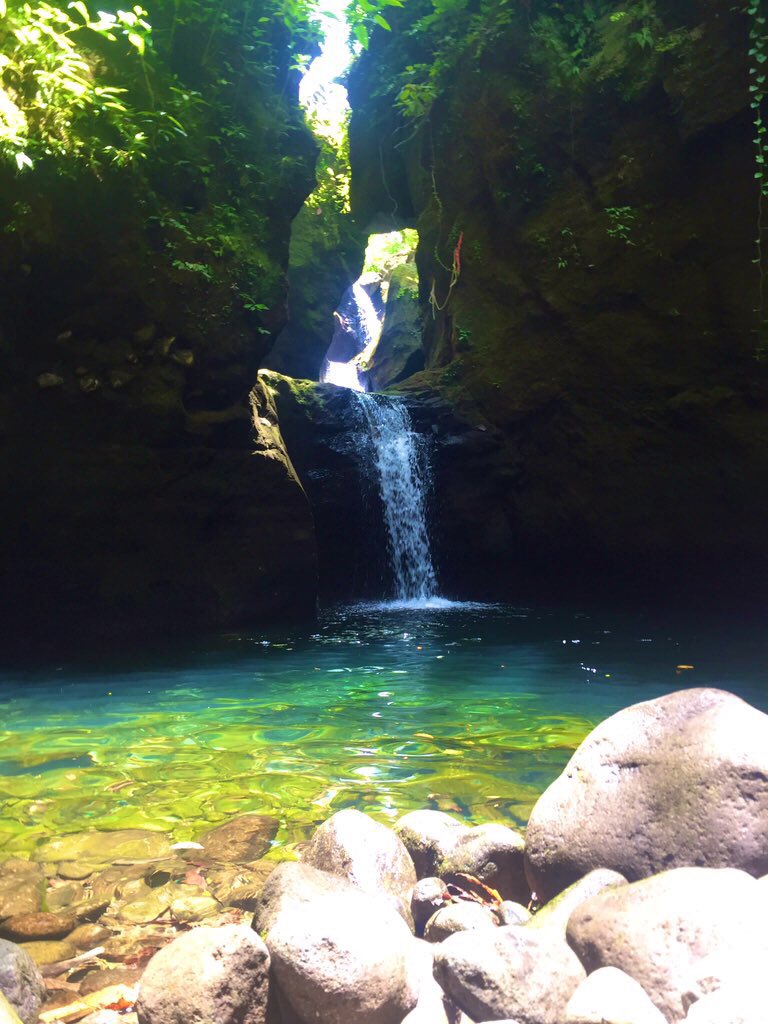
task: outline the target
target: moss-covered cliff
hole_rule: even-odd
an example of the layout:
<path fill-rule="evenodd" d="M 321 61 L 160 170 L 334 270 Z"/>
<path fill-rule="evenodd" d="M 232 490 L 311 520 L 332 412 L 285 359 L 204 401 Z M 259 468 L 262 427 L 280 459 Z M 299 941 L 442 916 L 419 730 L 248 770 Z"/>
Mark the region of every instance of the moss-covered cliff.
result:
<path fill-rule="evenodd" d="M 351 79 L 353 210 L 363 224 L 385 212 L 417 226 L 427 369 L 407 384 L 411 395 L 438 393 L 483 440 L 482 455 L 457 443 L 438 480 L 444 529 L 443 564 L 449 586 L 524 593 L 530 580 L 546 580 L 565 591 L 584 586 L 598 591 L 617 581 L 631 594 L 646 583 L 669 591 L 698 577 L 736 588 L 763 583 L 768 563 L 765 524 L 768 507 L 768 374 L 759 359 L 758 270 L 753 261 L 758 202 L 749 85 L 749 16 L 736 5 L 676 1 L 511 4 L 502 0 L 415 1 L 392 18 L 393 32 L 377 32 Z"/>
<path fill-rule="evenodd" d="M 71 122 L 70 133 L 46 142 L 45 127 L 28 114 L 39 135 L 31 166 L 5 159 L 0 165 L 0 429 L 2 436 L 1 622 L 16 634 L 73 625 L 102 632 L 228 623 L 248 618 L 307 612 L 314 608 L 316 579 L 313 527 L 306 499 L 279 444 L 254 428 L 248 398 L 261 359 L 286 321 L 286 270 L 291 222 L 314 185 L 315 147 L 298 106 L 294 50 L 307 46 L 306 27 L 291 28 L 271 1 L 178 4 L 149 3 L 154 43 L 138 65 L 129 48 L 114 55 L 90 28 L 70 30 L 84 59 L 84 81 L 122 89 L 126 124 L 148 124 L 138 151 L 102 111 Z M 6 76 L 4 98 L 25 99 Z"/>

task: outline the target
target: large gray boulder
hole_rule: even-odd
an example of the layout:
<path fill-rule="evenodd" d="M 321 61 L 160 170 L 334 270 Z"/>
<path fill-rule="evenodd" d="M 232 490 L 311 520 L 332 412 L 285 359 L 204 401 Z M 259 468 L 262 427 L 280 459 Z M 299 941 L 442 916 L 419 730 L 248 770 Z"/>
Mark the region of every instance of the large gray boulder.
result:
<path fill-rule="evenodd" d="M 265 945 L 251 929 L 240 925 L 227 925 L 220 927 L 198 927 L 180 936 L 153 957 L 142 976 L 136 1008 L 139 1024 L 203 1024 L 210 1021 L 216 1024 L 265 1024 L 269 983 L 269 954 Z"/>
<path fill-rule="evenodd" d="M 522 835 L 505 825 L 490 823 L 472 828 L 460 835 L 452 849 L 446 853 L 438 867 L 438 876 L 452 881 L 458 873 L 463 873 L 476 877 L 488 886 L 498 891 L 502 899 L 525 903 L 529 902 L 530 890 L 525 874 L 524 861 L 525 840 Z"/>
<path fill-rule="evenodd" d="M 666 1024 L 665 1019 L 639 984 L 623 971 L 613 967 L 603 967 L 590 974 L 578 987 L 567 1004 L 563 1024 Z"/>
<path fill-rule="evenodd" d="M 401 916 L 383 904 L 372 913 L 370 898 L 363 891 L 345 891 L 316 898 L 303 906 L 295 903 L 284 907 L 266 936 L 281 1005 L 286 1004 L 301 1024 L 400 1024 L 404 1016 L 416 1005 L 419 993 L 407 955 L 414 940 Z"/>
<path fill-rule="evenodd" d="M 406 922 L 412 925 L 410 906 L 411 893 L 416 881 L 414 865 L 406 848 L 396 833 L 368 816 L 354 809 L 346 809 L 335 814 L 318 827 L 302 855 L 302 863 L 337 876 L 364 891 L 390 899 Z"/>
<path fill-rule="evenodd" d="M 561 1024 L 566 1004 L 585 976 L 583 967 L 563 939 L 552 930 L 532 930 L 526 926 L 512 925 L 487 930 L 456 933 L 435 947 L 435 977 L 448 996 L 473 1020 L 482 1021 L 511 1019 L 520 1024 Z"/>
<path fill-rule="evenodd" d="M 685 1019 L 685 1024 L 764 1024 L 768 1018 L 768 994 L 764 985 L 754 985 L 745 989 L 738 985 L 729 983 L 715 992 L 711 993 L 692 1004 Z"/>
<path fill-rule="evenodd" d="M 11 942 L 0 939 L 0 990 L 10 1003 L 24 1024 L 36 1024 L 45 994 L 45 988 L 41 973 L 30 955 L 23 949 Z"/>
<path fill-rule="evenodd" d="M 600 724 L 581 744 L 558 779 L 545 791 L 532 812 L 526 835 L 526 867 L 532 888 L 545 901 L 594 868 L 609 867 L 636 881 L 668 868 L 689 865 L 740 868 L 758 877 L 768 871 L 768 717 L 733 695 L 714 689 L 690 689 L 626 708 Z"/>
<path fill-rule="evenodd" d="M 459 839 L 469 831 L 469 827 L 464 823 L 441 811 L 427 810 L 417 810 L 408 813 L 396 821 L 394 829 L 406 847 L 413 861 L 419 879 L 436 876 L 439 868 L 445 857 L 452 851 Z"/>
<path fill-rule="evenodd" d="M 768 898 L 763 887 L 748 874 L 737 869 L 676 868 L 647 879 L 603 891 L 575 908 L 567 925 L 567 940 L 589 973 L 606 966 L 619 968 L 637 981 L 669 1022 L 683 1021 L 689 1006 L 703 995 L 728 983 L 741 961 L 764 962 L 768 956 Z"/>

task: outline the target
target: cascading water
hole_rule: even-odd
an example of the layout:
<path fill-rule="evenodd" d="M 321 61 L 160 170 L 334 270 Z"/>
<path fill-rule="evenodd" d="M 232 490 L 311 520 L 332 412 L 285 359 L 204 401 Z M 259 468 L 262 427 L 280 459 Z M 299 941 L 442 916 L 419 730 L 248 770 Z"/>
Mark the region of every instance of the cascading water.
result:
<path fill-rule="evenodd" d="M 422 443 L 413 429 L 407 409 L 399 399 L 372 395 L 360 395 L 360 401 L 370 433 L 380 496 L 382 502 L 397 603 L 421 604 L 436 600 L 437 584 L 427 528 L 425 482 L 428 478 L 428 465 Z"/>
<path fill-rule="evenodd" d="M 367 387 L 364 377 L 360 374 L 358 357 L 377 344 L 381 331 L 381 323 L 370 295 L 358 281 L 347 293 L 349 299 L 343 308 L 348 310 L 349 316 L 337 315 L 337 326 L 320 374 L 321 382 L 330 383 L 359 392 L 365 392 Z"/>

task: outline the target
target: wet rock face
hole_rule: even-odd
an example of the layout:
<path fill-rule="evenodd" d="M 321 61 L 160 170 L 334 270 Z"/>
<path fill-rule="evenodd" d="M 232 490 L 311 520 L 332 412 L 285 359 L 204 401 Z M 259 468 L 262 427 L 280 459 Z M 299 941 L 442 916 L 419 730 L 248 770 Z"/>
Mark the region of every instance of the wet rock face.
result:
<path fill-rule="evenodd" d="M 436 36 L 413 29 L 425 8 L 415 4 L 394 15 L 392 33 L 378 33 L 350 75 L 353 210 L 364 221 L 395 207 L 417 224 L 426 360 L 424 386 L 451 392 L 455 406 L 474 406 L 473 422 L 498 432 L 499 444 L 479 473 L 461 451 L 440 505 L 446 529 L 466 553 L 449 582 L 494 597 L 489 579 L 543 593 L 665 592 L 689 596 L 716 574 L 736 592 L 765 590 L 768 454 L 759 439 L 766 406 L 766 367 L 754 368 L 756 277 L 750 264 L 756 197 L 748 99 L 747 24 L 742 12 L 711 0 L 700 4 L 654 3 L 654 46 L 638 47 L 630 15 L 580 26 L 590 38 L 590 57 L 569 79 L 545 39 L 557 39 L 557 25 L 515 17 L 493 27 L 484 45 L 467 20 L 439 61 L 439 93 L 422 131 L 399 116 L 395 101 L 406 70 L 432 65 Z M 460 276 L 450 294 L 450 271 L 461 232 Z M 434 285 L 436 306 L 424 301 Z"/>
<path fill-rule="evenodd" d="M 533 809 L 526 835 L 526 868 L 532 888 L 546 900 L 594 867 L 610 867 L 634 881 L 669 867 L 691 865 L 740 868 L 758 877 L 768 871 L 768 850 L 764 841 L 768 828 L 768 717 L 731 694 L 712 689 L 692 689 L 629 707 L 605 721 L 587 737 L 557 780 L 546 791 Z"/>
<path fill-rule="evenodd" d="M 405 263 L 393 269 L 389 278 L 382 333 L 366 376 L 368 386 L 370 391 L 383 391 L 403 381 L 424 368 L 424 354 L 422 346 L 421 314 L 418 299 L 418 271 L 415 263 Z"/>

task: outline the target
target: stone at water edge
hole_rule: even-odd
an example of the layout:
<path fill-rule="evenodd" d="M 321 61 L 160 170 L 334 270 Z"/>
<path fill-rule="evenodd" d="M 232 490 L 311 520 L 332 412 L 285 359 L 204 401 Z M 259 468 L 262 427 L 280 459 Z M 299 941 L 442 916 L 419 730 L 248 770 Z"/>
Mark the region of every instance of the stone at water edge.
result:
<path fill-rule="evenodd" d="M 5 940 L 0 940 L 0 990 L 12 1005 L 24 1024 L 35 1024 L 45 995 L 44 983 L 40 972 L 31 957 L 20 947 Z"/>
<path fill-rule="evenodd" d="M 488 907 L 469 901 L 456 902 L 437 911 L 427 922 L 424 932 L 425 939 L 431 943 L 438 943 L 458 932 L 498 927 L 498 921 L 492 910 Z"/>
<path fill-rule="evenodd" d="M 220 1024 L 265 1024 L 268 995 L 270 958 L 266 946 L 250 928 L 238 925 L 226 925 L 221 927 L 198 927 L 180 936 L 157 953 L 148 964 L 140 983 L 136 1008 L 139 1024 L 186 1024 L 207 1020 Z"/>
<path fill-rule="evenodd" d="M 450 894 L 444 881 L 433 877 L 420 879 L 413 888 L 410 907 L 413 918 L 416 935 L 422 935 L 427 921 L 439 910 L 451 902 Z"/>
<path fill-rule="evenodd" d="M 603 966 L 618 967 L 637 981 L 669 1022 L 683 1021 L 690 1003 L 706 991 L 726 984 L 740 961 L 763 964 L 768 957 L 768 894 L 753 877 L 736 869 L 678 868 L 626 885 L 606 890 L 576 907 L 567 924 L 567 940 L 589 973 Z"/>
<path fill-rule="evenodd" d="M 665 1019 L 644 990 L 632 977 L 615 967 L 603 967 L 593 972 L 580 984 L 567 1004 L 563 1024 L 666 1024 Z"/>
<path fill-rule="evenodd" d="M 77 955 L 78 951 L 75 945 L 65 940 L 41 940 L 22 943 L 19 947 L 29 954 L 38 966 L 45 966 L 71 959 Z"/>
<path fill-rule="evenodd" d="M 304 907 L 320 897 L 346 891 L 359 891 L 353 886 L 344 880 L 299 861 L 285 861 L 278 864 L 266 880 L 256 902 L 252 924 L 253 929 L 264 936 L 270 930 L 280 915 L 293 906 Z M 371 913 L 375 912 L 375 905 L 380 902 L 388 909 L 390 905 L 375 897 L 371 897 Z"/>
<path fill-rule="evenodd" d="M 15 915 L 0 923 L 0 937 L 17 942 L 23 942 L 47 939 L 57 939 L 62 938 L 70 934 L 76 926 L 76 919 L 73 913 L 61 913 L 40 912 L 35 913 Z"/>
<path fill-rule="evenodd" d="M 132 861 L 139 862 L 170 857 L 172 852 L 169 838 L 163 833 L 140 829 L 123 829 L 112 831 L 91 831 L 62 836 L 45 842 L 34 850 L 32 856 L 33 860 L 40 863 L 58 863 L 64 861 L 85 861 L 95 864 L 106 865 L 121 861 Z"/>
<path fill-rule="evenodd" d="M 510 900 L 526 904 L 530 898 L 530 889 L 525 875 L 524 864 L 525 841 L 522 835 L 510 828 L 500 824 L 491 823 L 471 828 L 459 836 L 454 846 L 443 858 L 438 868 L 438 876 L 461 883 L 455 876 L 460 872 L 476 877 L 486 885 L 498 891 L 503 900 Z"/>
<path fill-rule="evenodd" d="M 520 1024 L 561 1024 L 566 1004 L 586 974 L 576 955 L 554 929 L 531 930 L 526 926 L 513 925 L 486 930 L 456 933 L 435 947 L 435 977 L 448 996 L 475 1021 L 511 1019 Z"/>
<path fill-rule="evenodd" d="M 558 779 L 546 790 L 533 809 L 526 833 L 526 869 L 532 887 L 545 901 L 595 867 L 610 867 L 634 881 L 671 867 L 691 865 L 741 868 L 756 876 L 768 873 L 768 717 L 734 695 L 715 689 L 691 689 L 628 707 L 602 722 L 581 744 Z"/>
<path fill-rule="evenodd" d="M 408 813 L 397 820 L 394 827 L 395 831 L 403 842 L 413 861 L 418 879 L 436 876 L 440 865 L 445 857 L 452 851 L 460 837 L 470 830 L 468 826 L 444 812 L 431 810 L 417 810 Z"/>
<path fill-rule="evenodd" d="M 500 925 L 520 925 L 525 924 L 530 921 L 532 916 L 527 907 L 513 901 L 503 901 L 498 911 L 499 921 Z"/>
<path fill-rule="evenodd" d="M 3 863 L 0 878 L 0 918 L 7 918 L 18 914 L 35 913 L 42 910 L 45 887 L 45 875 L 40 865 L 21 859 L 11 859 Z"/>
<path fill-rule="evenodd" d="M 371 907 L 371 898 L 365 891 L 350 889 L 316 897 L 304 905 L 292 901 L 278 914 L 266 937 L 281 1004 L 284 1000 L 303 1024 L 321 1021 L 325 1024 L 399 1024 L 416 1003 L 418 992 L 408 960 L 409 949 L 414 940 L 407 926 L 397 912 L 384 903 Z"/>
<path fill-rule="evenodd" d="M 342 878 L 363 890 L 392 900 L 404 920 L 411 926 L 410 900 L 413 887 L 416 882 L 416 873 L 409 853 L 396 833 L 363 813 L 353 809 L 347 809 L 336 813 L 319 826 L 302 854 L 303 863 Z"/>

